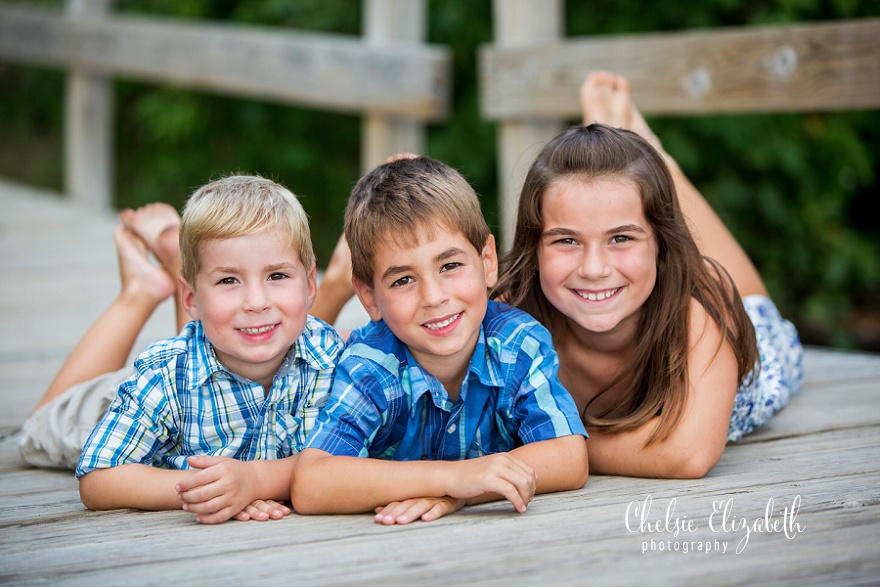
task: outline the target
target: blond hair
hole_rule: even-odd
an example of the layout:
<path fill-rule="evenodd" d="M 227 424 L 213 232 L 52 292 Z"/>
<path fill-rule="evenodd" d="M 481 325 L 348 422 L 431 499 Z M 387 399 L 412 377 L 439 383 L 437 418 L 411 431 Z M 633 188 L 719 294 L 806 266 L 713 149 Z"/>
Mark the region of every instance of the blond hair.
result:
<path fill-rule="evenodd" d="M 289 238 L 290 245 L 296 249 L 303 265 L 308 271 L 315 263 L 307 215 L 295 195 L 276 182 L 257 176 L 235 175 L 219 179 L 203 186 L 193 193 L 185 206 L 180 227 L 181 273 L 186 281 L 194 287 L 200 264 L 200 247 L 204 242 L 215 239 L 226 239 L 268 232 L 277 232 Z"/>

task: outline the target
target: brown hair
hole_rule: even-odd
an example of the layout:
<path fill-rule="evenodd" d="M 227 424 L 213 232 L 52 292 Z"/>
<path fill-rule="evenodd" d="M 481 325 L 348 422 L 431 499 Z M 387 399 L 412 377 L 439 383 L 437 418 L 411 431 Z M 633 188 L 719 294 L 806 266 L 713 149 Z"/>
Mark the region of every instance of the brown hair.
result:
<path fill-rule="evenodd" d="M 686 225 L 679 206 L 672 177 L 661 156 L 650 144 L 635 133 L 598 124 L 566 129 L 544 147 L 529 170 L 520 196 L 513 248 L 501 260 L 501 278 L 491 294 L 529 312 L 553 332 L 559 333 L 562 315 L 546 298 L 540 286 L 537 254 L 543 228 L 542 201 L 548 186 L 564 178 L 618 178 L 633 182 L 641 195 L 644 215 L 652 230 L 657 247 L 657 281 L 641 312 L 633 353 L 628 363 L 603 391 L 610 389 L 632 373 L 632 380 L 622 396 L 629 402 L 626 415 L 612 418 L 607 412 L 593 416 L 581 415 L 587 425 L 614 432 L 637 428 L 659 414 L 660 424 L 650 439 L 649 444 L 668 436 L 681 417 L 686 399 L 689 343 L 689 307 L 691 298 L 695 298 L 721 328 L 737 356 L 739 383 L 755 369 L 758 355 L 754 330 L 735 287 L 726 270 L 713 260 L 702 256 Z"/>
<path fill-rule="evenodd" d="M 257 234 L 269 231 L 277 231 L 289 238 L 291 246 L 297 250 L 300 260 L 308 272 L 315 263 L 307 216 L 296 196 L 276 182 L 257 176 L 234 175 L 216 180 L 198 189 L 189 199 L 182 215 L 179 239 L 181 252 L 181 273 L 186 281 L 194 288 L 200 266 L 199 249 L 204 242 L 214 239 L 224 239 Z"/>
<path fill-rule="evenodd" d="M 461 232 L 477 251 L 482 251 L 491 233 L 481 211 L 478 197 L 468 182 L 454 169 L 439 161 L 425 157 L 415 157 L 389 162 L 375 168 L 360 179 L 352 190 L 345 212 L 344 232 L 351 251 L 353 277 L 365 284 L 373 286 L 373 260 L 377 244 L 390 237 L 407 246 L 413 245 L 420 229 L 431 235 L 438 226 Z"/>

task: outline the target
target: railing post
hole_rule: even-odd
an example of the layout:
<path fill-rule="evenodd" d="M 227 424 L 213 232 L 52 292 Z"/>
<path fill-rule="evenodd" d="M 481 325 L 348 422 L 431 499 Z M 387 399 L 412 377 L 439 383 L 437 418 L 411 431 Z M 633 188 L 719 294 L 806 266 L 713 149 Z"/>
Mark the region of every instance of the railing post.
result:
<path fill-rule="evenodd" d="M 541 148 L 560 128 L 560 123 L 554 120 L 526 119 L 517 120 L 509 119 L 498 124 L 499 180 L 499 211 L 501 223 L 500 251 L 508 250 L 513 240 L 518 198 L 527 169 Z M 563 0 L 493 0 L 493 17 L 494 43 L 506 47 L 517 47 L 550 43 L 560 39 L 563 28 Z"/>
<path fill-rule="evenodd" d="M 422 43 L 426 39 L 427 17 L 425 0 L 363 0 L 363 37 L 366 44 L 379 45 L 386 43 Z M 361 142 L 361 167 L 363 172 L 367 172 L 394 153 L 407 151 L 424 154 L 425 134 L 424 124 L 413 120 L 385 116 L 368 112 L 363 115 Z"/>
<path fill-rule="evenodd" d="M 69 71 L 67 78 L 64 122 L 65 168 L 65 190 L 77 203 L 96 208 L 111 208 L 113 204 L 114 158 L 113 137 L 114 97 L 112 81 L 85 68 L 74 65 Z M 98 19 L 107 14 L 112 0 L 67 0 L 67 14 L 70 19 Z"/>

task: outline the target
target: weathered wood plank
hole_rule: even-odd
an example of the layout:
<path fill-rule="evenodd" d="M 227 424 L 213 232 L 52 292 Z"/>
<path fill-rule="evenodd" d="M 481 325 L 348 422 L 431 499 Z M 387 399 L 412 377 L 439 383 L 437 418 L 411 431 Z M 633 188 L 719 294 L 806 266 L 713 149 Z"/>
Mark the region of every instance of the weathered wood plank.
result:
<path fill-rule="evenodd" d="M 792 398 L 790 404 L 779 413 L 765 426 L 754 433 L 744 437 L 740 442 L 764 442 L 771 439 L 797 435 L 806 435 L 844 428 L 880 425 L 880 393 L 876 376 L 871 377 L 819 382 L 808 381 L 800 392 Z"/>
<path fill-rule="evenodd" d="M 380 112 L 422 120 L 439 120 L 446 116 L 450 57 L 445 47 L 408 44 L 369 45 L 354 37 L 239 25 L 193 24 L 169 19 L 118 17 L 95 20 L 74 20 L 55 14 L 0 6 L 0 59 L 24 64 L 66 68 L 83 67 L 95 73 L 239 95 L 346 112 Z"/>
<path fill-rule="evenodd" d="M 420 46 L 427 38 L 427 8 L 425 0 L 363 0 L 364 16 L 363 39 L 368 45 L 377 46 L 389 44 Z M 365 112 L 362 122 L 361 143 L 361 171 L 365 173 L 382 163 L 391 155 L 402 152 L 425 153 L 425 126 L 419 121 L 373 112 Z"/>
<path fill-rule="evenodd" d="M 503 252 L 511 247 L 513 240 L 518 200 L 527 169 L 547 140 L 560 129 L 559 121 L 531 118 L 516 120 L 502 120 L 498 127 L 497 136 L 499 172 L 499 208 L 501 228 L 499 238 L 499 250 Z M 563 0 L 493 0 L 493 29 L 495 42 L 498 47 L 528 52 L 531 47 L 556 42 L 563 33 Z"/>
<path fill-rule="evenodd" d="M 0 258 L 11 287 L 0 290 L 0 318 L 17 334 L 0 344 L 0 561 L 0 582 L 19 585 L 57 584 L 62 585 L 195 583 L 275 583 L 295 579 L 315 584 L 450 585 L 581 584 L 588 580 L 604 584 L 732 585 L 747 584 L 851 585 L 874 584 L 880 568 L 875 549 L 880 535 L 880 414 L 877 390 L 880 356 L 808 348 L 805 365 L 808 383 L 788 407 L 750 441 L 730 445 L 711 474 L 700 480 L 657 480 L 594 475 L 583 490 L 536 497 L 524 515 L 515 514 L 505 502 L 469 508 L 434 523 L 387 529 L 374 524 L 370 516 L 291 516 L 281 521 L 200 526 L 186 512 L 88 512 L 79 501 L 77 483 L 70 472 L 31 469 L 21 462 L 12 430 L 41 391 L 26 388 L 27 382 L 51 373 L 50 364 L 63 358 L 66 344 L 82 333 L 73 324 L 87 321 L 105 303 L 74 291 L 85 270 L 93 287 L 105 273 L 107 295 L 115 289 L 115 265 L 108 235 L 115 222 L 112 216 L 91 216 L 67 202 L 42 198 L 24 199 L 3 191 L 0 183 Z M 751 524 L 762 518 L 772 498 L 771 517 L 778 520 L 800 495 L 797 519 L 804 529 L 790 540 L 781 533 L 753 532 L 740 555 L 734 551 L 744 534 L 743 527 L 714 530 L 707 525 L 715 503 L 730 500 L 732 515 Z M 626 523 L 627 507 L 644 503 L 649 494 L 648 520 L 656 525 L 675 502 L 672 520 L 695 520 L 694 532 L 651 532 Z M 715 542 L 727 542 L 727 552 L 681 552 L 682 544 Z M 77 304 L 79 317 L 55 333 L 45 326 L 70 314 L 69 304 Z M 47 284 L 64 289 L 68 299 L 53 305 Z M 679 551 L 657 551 L 660 542 L 678 545 Z"/>
<path fill-rule="evenodd" d="M 114 160 L 113 150 L 114 144 L 113 122 L 115 109 L 114 104 L 113 81 L 103 76 L 96 75 L 82 67 L 74 67 L 69 70 L 66 82 L 64 133 L 65 182 L 67 191 L 75 201 L 88 206 L 110 208 L 113 202 Z M 67 0 L 67 14 L 74 19 L 101 19 L 107 14 L 110 0 Z"/>
<path fill-rule="evenodd" d="M 737 467 L 697 482 L 595 477 L 582 491 L 537 497 L 525 515 L 514 515 L 504 503 L 475 507 L 435 523 L 398 528 L 376 527 L 369 516 L 293 517 L 277 522 L 200 527 L 182 512 L 143 513 L 126 511 L 32 520 L 19 526 L 5 524 L 0 535 L 0 579 L 27 585 L 45 580 L 67 584 L 103 583 L 125 579 L 126 584 L 187 580 L 253 581 L 283 572 L 318 583 L 447 584 L 550 584 L 573 583 L 585 577 L 626 584 L 644 582 L 650 572 L 651 584 L 740 584 L 744 582 L 826 584 L 864 582 L 879 568 L 872 547 L 880 529 L 880 464 L 877 430 L 828 434 L 819 439 L 798 438 L 779 441 L 777 459 L 766 448 L 743 446 L 732 449 L 744 457 Z M 775 499 L 770 517 L 780 520 L 783 508 L 793 506 L 795 496 L 802 496 L 796 520 L 804 529 L 788 540 L 783 533 L 752 532 L 740 555 L 733 552 L 745 535 L 745 527 L 730 525 L 739 519 L 751 525 L 764 517 L 769 498 Z M 653 524 L 665 518 L 672 499 L 676 499 L 672 520 L 693 520 L 697 527 L 691 532 L 647 532 L 633 519 L 629 530 L 625 522 L 627 508 L 633 501 L 643 503 L 647 494 L 654 494 L 647 519 Z M 641 551 L 653 539 L 657 542 L 727 542 L 727 553 Z M 726 528 L 708 526 L 714 502 L 733 498 L 730 522 Z M 811 476 L 797 476 L 798 469 L 783 466 L 792 457 L 812 460 Z M 438 545 L 455 545 L 455 564 L 437 553 Z M 169 537 L 186 548 L 168 549 Z"/>
<path fill-rule="evenodd" d="M 643 112 L 656 115 L 734 112 L 763 112 L 880 108 L 880 18 L 806 24 L 567 39 L 564 43 L 525 48 L 488 45 L 480 51 L 482 113 L 495 120 L 530 117 L 557 118 L 579 116 L 578 89 L 590 70 L 605 69 L 627 76 Z"/>

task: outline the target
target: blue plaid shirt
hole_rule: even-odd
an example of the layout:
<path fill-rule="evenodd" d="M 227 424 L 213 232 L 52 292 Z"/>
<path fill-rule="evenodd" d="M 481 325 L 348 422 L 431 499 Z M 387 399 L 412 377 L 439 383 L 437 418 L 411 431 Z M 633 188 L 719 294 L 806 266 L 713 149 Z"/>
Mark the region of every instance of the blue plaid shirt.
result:
<path fill-rule="evenodd" d="M 459 460 L 508 451 L 520 445 L 573 434 L 587 435 L 573 400 L 557 378 L 558 360 L 548 331 L 528 314 L 498 302 L 490 301 L 477 344 L 457 399 L 453 402 L 439 380 L 421 368 L 403 344 L 393 334 L 383 321 L 373 322 L 353 333 L 338 365 L 330 398 L 305 446 L 333 454 L 399 460 Z"/>
<path fill-rule="evenodd" d="M 77 478 L 95 469 L 134 463 L 177 469 L 188 468 L 186 457 L 194 455 L 226 456 L 242 460 L 285 458 L 299 451 L 326 401 L 331 386 L 335 362 L 344 345 L 332 326 L 309 316 L 303 334 L 295 341 L 275 377 L 268 395 L 261 385 L 230 372 L 217 359 L 199 321 L 190 322 L 179 336 L 152 344 L 136 361 L 133 375 L 120 385 L 115 398 L 85 444 L 76 472 Z"/>

